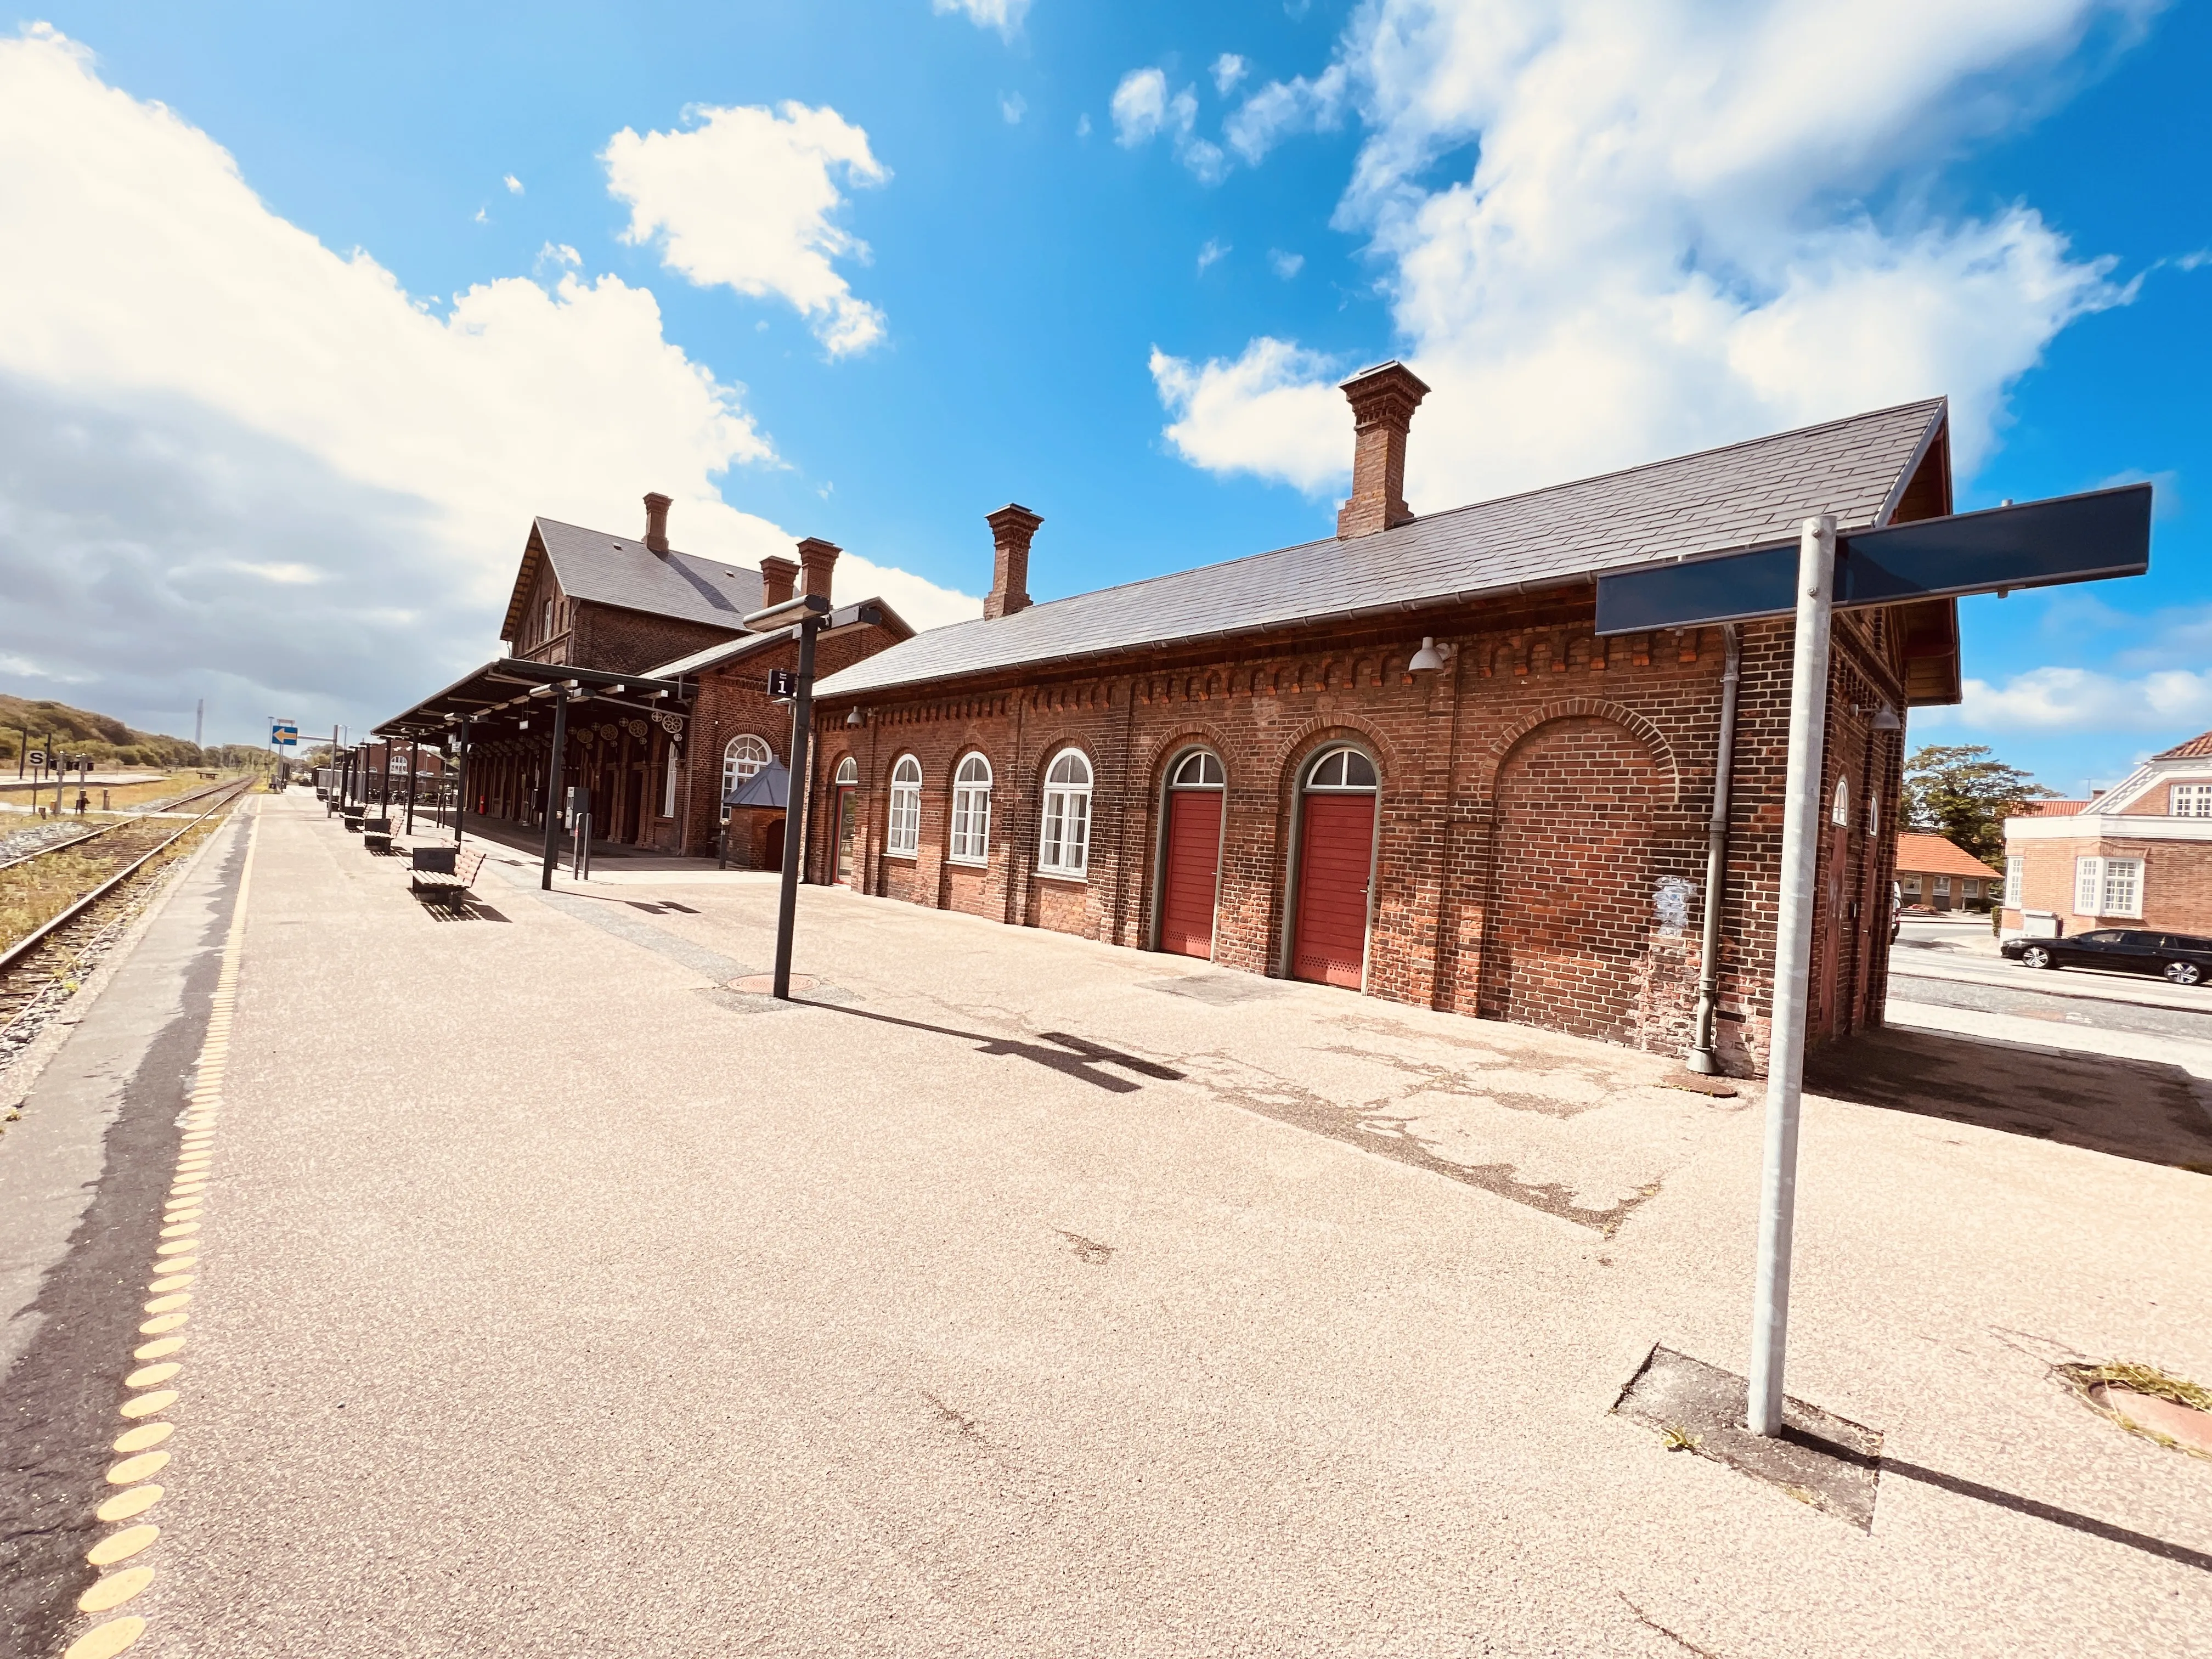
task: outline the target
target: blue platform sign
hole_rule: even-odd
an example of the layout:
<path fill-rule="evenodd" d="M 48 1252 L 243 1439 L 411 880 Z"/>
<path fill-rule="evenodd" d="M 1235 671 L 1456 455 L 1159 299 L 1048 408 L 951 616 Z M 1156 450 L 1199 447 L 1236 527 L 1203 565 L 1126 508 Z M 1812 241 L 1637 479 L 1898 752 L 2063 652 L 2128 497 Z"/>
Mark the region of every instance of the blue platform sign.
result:
<path fill-rule="evenodd" d="M 1838 535 L 1833 590 L 1836 608 L 1858 608 L 2142 574 L 2148 570 L 2152 487 L 2138 484 Z M 1746 621 L 1794 613 L 1800 543 L 1790 541 L 1670 565 L 1599 576 L 1595 632 L 1610 635 Z"/>

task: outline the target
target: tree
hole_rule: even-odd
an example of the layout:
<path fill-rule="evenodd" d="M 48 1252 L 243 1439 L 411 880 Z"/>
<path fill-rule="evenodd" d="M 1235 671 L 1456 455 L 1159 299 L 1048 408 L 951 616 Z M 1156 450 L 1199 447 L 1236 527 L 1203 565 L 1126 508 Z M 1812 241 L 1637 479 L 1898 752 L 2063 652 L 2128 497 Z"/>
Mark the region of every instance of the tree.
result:
<path fill-rule="evenodd" d="M 2029 774 L 1991 757 L 1991 750 L 1985 745 L 1925 745 L 1905 761 L 1903 787 L 1905 820 L 1911 830 L 1939 835 L 1995 868 L 2002 870 L 2004 846 L 2003 821 L 2034 799 L 2054 796 L 2057 792 L 2034 782 Z"/>

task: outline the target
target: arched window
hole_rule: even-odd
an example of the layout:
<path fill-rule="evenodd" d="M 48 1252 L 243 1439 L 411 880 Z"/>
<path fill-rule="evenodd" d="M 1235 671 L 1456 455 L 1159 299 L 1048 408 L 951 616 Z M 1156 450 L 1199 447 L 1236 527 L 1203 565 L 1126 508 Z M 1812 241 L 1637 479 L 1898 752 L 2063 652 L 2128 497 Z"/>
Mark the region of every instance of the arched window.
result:
<path fill-rule="evenodd" d="M 1170 787 L 1176 788 L 1220 788 L 1225 786 L 1225 778 L 1219 760 L 1209 752 L 1200 750 L 1187 755 L 1176 766 L 1170 781 Z"/>
<path fill-rule="evenodd" d="M 1832 801 L 1831 816 L 1832 823 L 1838 826 L 1848 826 L 1850 816 L 1848 783 L 1847 779 L 1839 777 L 1836 784 Z"/>
<path fill-rule="evenodd" d="M 950 858 L 956 862 L 976 864 L 987 863 L 991 806 L 992 771 L 987 758 L 978 752 L 965 756 L 957 769 L 953 793 Z"/>
<path fill-rule="evenodd" d="M 1324 753 L 1310 769 L 1304 788 L 1310 793 L 1373 793 L 1377 787 L 1377 778 L 1372 762 L 1359 750 L 1341 747 Z"/>
<path fill-rule="evenodd" d="M 853 757 L 848 756 L 840 762 L 835 775 L 834 781 L 836 786 L 842 787 L 857 786 L 859 780 L 857 763 Z"/>
<path fill-rule="evenodd" d="M 913 857 L 918 851 L 922 769 L 919 762 L 912 754 L 901 757 L 892 769 L 885 851 L 890 854 Z"/>
<path fill-rule="evenodd" d="M 772 751 L 765 740 L 755 735 L 743 734 L 732 738 L 726 746 L 722 773 L 721 799 L 726 803 L 729 795 L 737 787 L 759 772 L 772 758 Z M 720 811 L 723 822 L 727 820 L 729 808 L 725 804 Z"/>
<path fill-rule="evenodd" d="M 1876 798 L 1870 796 L 1868 803 L 1867 812 L 1867 834 L 1870 839 L 1877 837 L 1879 834 L 1879 803 Z"/>
<path fill-rule="evenodd" d="M 1086 872 L 1092 773 L 1088 759 L 1079 750 L 1064 750 L 1051 763 L 1046 776 L 1038 868 L 1042 873 L 1082 878 Z"/>

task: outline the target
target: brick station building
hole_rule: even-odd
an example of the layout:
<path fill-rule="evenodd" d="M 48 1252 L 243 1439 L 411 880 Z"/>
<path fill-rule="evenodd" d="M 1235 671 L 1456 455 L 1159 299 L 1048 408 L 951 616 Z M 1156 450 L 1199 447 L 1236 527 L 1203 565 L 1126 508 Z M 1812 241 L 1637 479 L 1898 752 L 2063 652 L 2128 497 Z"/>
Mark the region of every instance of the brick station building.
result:
<path fill-rule="evenodd" d="M 2063 814 L 2033 812 L 2006 819 L 2007 860 L 2002 929 L 2007 935 L 2076 933 L 2113 922 L 2212 938 L 2212 731 L 2152 757 L 2117 785 Z"/>
<path fill-rule="evenodd" d="M 820 681 L 808 871 L 870 895 L 1363 990 L 1371 995 L 1665 1050 L 1689 1042 L 1698 980 L 1707 841 L 1730 633 L 1740 635 L 1741 689 L 1718 960 L 1718 1054 L 1729 1071 L 1763 1071 L 1786 757 L 1792 625 L 1788 619 L 1601 639 L 1594 635 L 1595 575 L 1795 538 L 1803 517 L 1827 511 L 1845 532 L 1951 510 L 1946 404 L 1929 400 L 1452 511 L 1416 517 L 1401 495 L 1411 419 L 1427 387 L 1395 362 L 1346 382 L 1355 425 L 1353 489 L 1332 538 L 1038 605 L 1027 593 L 1036 514 L 1015 505 L 990 514 L 994 578 L 983 618 L 908 638 Z M 1829 691 L 1814 959 L 1814 1041 L 1880 1022 L 1905 708 L 1958 700 L 1956 607 L 1939 600 L 1837 616 Z"/>
<path fill-rule="evenodd" d="M 726 789 L 766 766 L 787 763 L 792 712 L 766 695 L 769 671 L 796 668 L 797 630 L 747 631 L 743 617 L 803 592 L 830 598 L 839 547 L 815 538 L 797 544 L 798 560 L 771 556 L 755 568 L 675 549 L 668 539 L 669 496 L 646 495 L 646 532 L 641 539 L 541 518 L 532 520 L 501 629 L 513 658 L 486 665 L 377 729 L 392 738 L 457 736 L 454 718 L 469 717 L 466 805 L 471 813 L 526 829 L 543 826 L 552 726 L 550 702 L 532 698 L 532 678 L 515 670 L 540 665 L 638 677 L 676 688 L 646 702 L 623 687 L 585 686 L 569 709 L 562 784 L 587 791 L 594 841 L 695 856 L 720 851 Z M 884 622 L 827 629 L 817 640 L 817 672 L 832 672 L 913 634 L 882 600 L 873 601 Z M 730 817 L 732 863 L 768 868 L 780 862 L 783 812 L 744 810 Z"/>

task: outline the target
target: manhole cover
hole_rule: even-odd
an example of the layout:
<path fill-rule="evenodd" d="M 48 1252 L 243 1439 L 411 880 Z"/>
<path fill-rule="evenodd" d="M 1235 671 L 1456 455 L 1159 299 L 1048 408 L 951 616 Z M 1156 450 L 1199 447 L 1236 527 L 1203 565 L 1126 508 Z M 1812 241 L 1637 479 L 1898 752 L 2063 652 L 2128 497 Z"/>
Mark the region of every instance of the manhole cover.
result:
<path fill-rule="evenodd" d="M 774 975 L 767 973 L 743 976 L 729 982 L 729 988 L 738 992 L 762 994 L 772 994 L 775 988 Z M 810 991 L 816 988 L 819 981 L 812 976 L 793 974 L 789 979 L 789 989 L 793 993 Z"/>

